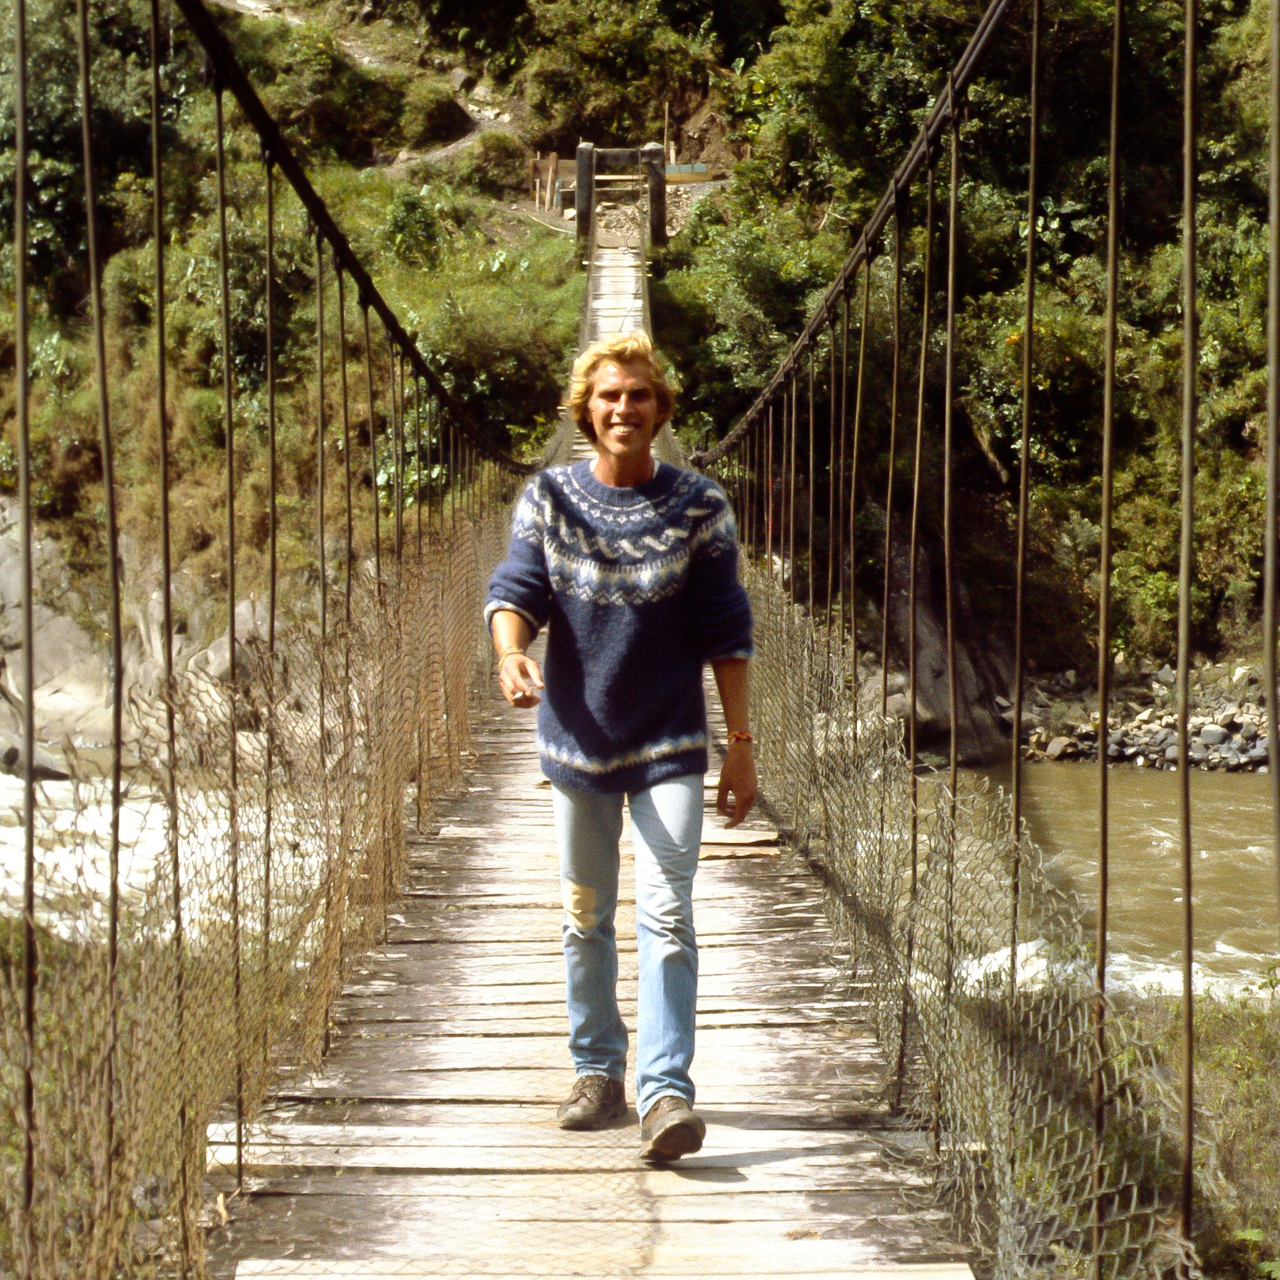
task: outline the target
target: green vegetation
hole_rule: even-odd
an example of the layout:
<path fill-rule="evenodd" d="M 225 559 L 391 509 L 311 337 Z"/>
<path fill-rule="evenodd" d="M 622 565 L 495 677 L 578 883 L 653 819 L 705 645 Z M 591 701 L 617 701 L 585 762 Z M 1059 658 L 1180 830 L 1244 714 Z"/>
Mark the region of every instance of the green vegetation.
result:
<path fill-rule="evenodd" d="M 658 138 L 666 115 L 681 160 L 736 161 L 730 183 L 702 201 L 653 267 L 654 328 L 684 384 L 678 428 L 691 446 L 718 439 L 761 390 L 849 250 L 981 13 L 981 0 L 492 0 L 386 0 L 364 15 L 350 0 L 293 0 L 302 23 L 217 11 L 240 57 L 374 279 L 458 398 L 494 442 L 533 454 L 551 429 L 583 289 L 570 237 L 509 207 L 522 192 L 531 149 L 569 151 L 581 136 L 608 145 Z M 1036 662 L 1087 669 L 1097 593 L 1110 4 L 1065 0 L 1048 24 L 1037 284 L 1031 627 Z M 1261 433 L 1265 386 L 1267 5 L 1261 0 L 1205 0 L 1202 6 L 1201 410 L 1195 644 L 1208 654 L 1245 646 L 1256 629 L 1261 591 Z M 1171 655 L 1176 606 L 1180 383 L 1180 16 L 1173 7 L 1131 7 L 1126 61 L 1115 547 L 1116 641 L 1133 657 Z M 1028 33 L 1017 10 L 972 98 L 963 134 L 957 337 L 960 569 L 979 620 L 1004 626 L 1012 599 L 1012 517 L 1022 399 Z M 101 566 L 103 497 L 90 345 L 73 10 L 50 0 L 30 0 L 32 379 L 36 511 L 63 539 L 86 583 Z M 218 585 L 224 560 L 226 430 L 223 413 L 213 115 L 198 50 L 177 22 L 163 68 L 167 301 L 175 559 L 199 580 Z M 95 132 L 107 254 L 108 364 L 125 526 L 146 552 L 155 530 L 157 445 L 147 3 L 94 1 Z M 1203 1007 L 1201 1084 L 1217 1164 L 1204 1175 L 1222 1209 L 1205 1244 L 1214 1269 L 1277 1280 L 1280 1139 L 1268 1090 L 1280 1063 L 1274 1006 L 1223 1003 Z M 262 575 L 267 513 L 263 168 L 255 135 L 227 104 L 232 369 L 243 589 Z M 313 559 L 317 413 L 315 245 L 299 204 L 278 182 L 276 346 L 284 568 L 303 576 Z M 367 351 L 358 301 L 348 293 L 345 322 L 357 533 L 368 544 L 374 496 L 390 511 L 388 354 L 376 325 Z M 889 252 L 878 258 L 870 290 L 859 562 L 871 582 L 878 573 L 886 479 L 892 306 Z M 0 86 L 0 491 L 14 489 L 13 83 Z M 924 238 L 921 183 L 906 202 L 901 431 L 913 427 Z M 335 280 L 325 264 L 329 511 L 343 509 L 342 407 Z M 936 306 L 926 413 L 926 526 L 936 536 L 940 516 L 942 315 Z M 458 65 L 479 76 L 512 121 L 473 134 L 446 75 Z M 939 158 L 934 289 L 942 282 L 947 159 Z M 827 422 L 825 346 L 816 360 L 820 451 Z M 1156 1036 L 1171 1046 L 1175 1013 L 1152 1013 Z M 13 0 L 0 0 L 0 28 L 11 29 Z M 366 405 L 365 368 L 372 366 L 376 405 Z"/>
<path fill-rule="evenodd" d="M 692 416 L 721 424 L 753 398 L 873 206 L 980 13 L 981 5 L 812 3 L 796 0 L 768 50 L 719 89 L 735 137 L 753 152 L 725 194 L 705 206 L 667 255 L 664 319 L 682 318 L 678 349 Z M 1056 11 L 1045 50 L 1046 100 L 1039 237 L 1033 490 L 1036 656 L 1043 662 L 1085 662 L 1095 607 L 1104 303 L 1105 149 L 1111 6 L 1078 2 Z M 1201 259 L 1202 354 L 1195 641 L 1206 653 L 1241 644 L 1256 621 L 1261 589 L 1259 440 L 1265 336 L 1265 5 L 1228 0 L 1204 7 Z M 1181 28 L 1174 11 L 1148 8 L 1131 14 L 1122 156 L 1124 174 L 1116 535 L 1117 640 L 1131 653 L 1167 656 L 1172 650 L 1176 605 L 1181 330 L 1179 216 Z M 1010 581 L 1008 516 L 1016 479 L 1016 443 L 1020 427 L 1026 138 L 1027 33 L 1014 27 L 972 98 L 962 151 L 957 368 L 964 477 L 961 522 L 993 530 L 981 547 L 968 546 L 970 582 Z M 888 262 L 883 260 L 873 295 L 869 411 L 873 454 L 865 497 L 883 502 L 888 378 Z M 922 200 L 918 188 L 908 207 L 908 395 L 912 401 L 918 342 Z M 934 377 L 926 464 L 938 492 L 941 376 Z M 945 209 L 940 198 L 935 255 L 942 255 Z M 930 359 L 941 375 L 939 334 Z M 1064 589 L 1077 607 L 1063 610 Z"/>
<path fill-rule="evenodd" d="M 447 164 L 391 163 L 403 148 L 424 149 L 474 127 L 442 78 L 408 62 L 362 66 L 334 26 L 225 14 L 222 19 L 244 65 L 378 286 L 476 423 L 501 447 L 537 451 L 555 419 L 562 375 L 576 335 L 582 287 L 569 238 L 508 209 L 505 202 L 525 182 L 529 150 L 509 132 L 483 132 Z M 86 305 L 85 240 L 74 41 L 69 10 L 38 0 L 28 16 L 32 32 L 31 408 L 36 511 L 61 540 L 91 599 L 103 564 L 101 458 Z M 171 413 L 171 495 L 175 562 L 216 586 L 225 560 L 225 451 L 213 96 L 202 84 L 198 50 L 179 25 L 164 65 L 167 362 Z M 146 4 L 92 7 L 99 184 L 102 188 L 109 385 L 123 526 L 145 553 L 157 536 L 157 384 Z M 257 139 L 228 97 L 226 138 L 231 345 L 242 579 L 247 591 L 262 579 L 267 524 L 266 417 L 265 181 Z M 301 570 L 312 560 L 317 427 L 315 247 L 304 212 L 286 183 L 277 179 L 275 332 L 283 567 Z M 388 351 L 376 319 L 371 336 L 379 465 L 374 476 L 365 376 L 364 320 L 348 283 L 346 328 L 357 535 L 371 542 L 374 486 L 387 513 L 392 503 Z M 341 397 L 336 284 L 328 254 L 324 263 L 329 511 L 342 511 Z M 0 490 L 17 487 L 12 302 L 0 322 Z M 13 148 L 0 146 L 8 180 L 0 199 L 0 222 L 8 227 L 0 255 L 0 291 L 12 295 Z M 0 133 L 13 137 L 12 83 L 0 86 Z M 411 476 L 416 435 L 412 401 L 406 438 Z"/>
<path fill-rule="evenodd" d="M 1271 1280 L 1280 1275 L 1280 1121 L 1274 1103 L 1274 1084 L 1280 1068 L 1280 1004 L 1276 1003 L 1273 965 L 1270 998 L 1244 996 L 1200 999 L 1196 1005 L 1196 1048 L 1197 1173 L 1201 1226 L 1196 1240 L 1208 1274 Z M 1166 1064 L 1178 1064 L 1181 1052 L 1181 1008 L 1178 1002 L 1147 1000 L 1137 1013 Z"/>

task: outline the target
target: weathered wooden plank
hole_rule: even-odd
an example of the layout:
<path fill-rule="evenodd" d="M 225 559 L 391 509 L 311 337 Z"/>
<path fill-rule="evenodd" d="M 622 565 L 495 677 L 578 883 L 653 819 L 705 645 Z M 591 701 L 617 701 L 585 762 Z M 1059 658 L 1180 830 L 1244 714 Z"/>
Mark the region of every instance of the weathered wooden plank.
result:
<path fill-rule="evenodd" d="M 552 1259 L 522 1252 L 520 1257 L 507 1259 L 509 1269 L 459 1270 L 452 1266 L 442 1272 L 440 1257 L 420 1259 L 344 1259 L 327 1261 L 247 1260 L 240 1263 L 235 1274 L 240 1277 L 358 1277 L 362 1280 L 423 1280 L 445 1274 L 463 1279 L 482 1276 L 488 1280 L 507 1275 L 515 1280 L 527 1276 L 618 1276 L 620 1268 L 634 1273 L 637 1262 L 644 1266 L 643 1273 L 673 1280 L 735 1280 L 748 1275 L 764 1280 L 776 1277 L 834 1274 L 891 1280 L 972 1280 L 972 1271 L 963 1263 L 899 1264 L 871 1262 L 851 1249 L 832 1242 L 798 1240 L 779 1257 L 750 1254 L 732 1260 L 730 1270 L 706 1264 L 726 1260 L 713 1255 L 654 1248 L 643 1259 L 639 1245 L 625 1261 L 599 1247 L 581 1249 L 568 1268 L 562 1260 L 566 1250 L 560 1246 Z"/>
<path fill-rule="evenodd" d="M 351 1098 L 393 1101 L 509 1102 L 532 1101 L 552 1108 L 564 1099 L 573 1078 L 568 1069 L 490 1070 L 480 1069 L 432 1072 L 398 1072 L 393 1076 L 355 1068 L 335 1069 L 326 1074 L 283 1088 L 278 1096 L 284 1101 L 312 1098 Z M 836 1101 L 847 1104 L 876 1095 L 883 1080 L 883 1070 L 877 1062 L 860 1069 L 849 1064 L 831 1069 L 840 1078 L 800 1085 L 784 1068 L 743 1079 L 710 1080 L 700 1066 L 697 1071 L 699 1104 L 714 1106 L 769 1105 L 778 1101 Z"/>
<path fill-rule="evenodd" d="M 645 1205 L 653 1219 L 664 1221 L 669 1213 L 698 1221 L 704 1201 L 716 1206 L 725 1198 L 745 1193 L 761 1197 L 785 1196 L 792 1199 L 859 1195 L 892 1196 L 905 1205 L 928 1204 L 928 1193 L 902 1183 L 865 1185 L 861 1169 L 824 1169 L 810 1186 L 790 1184 L 746 1189 L 733 1172 L 648 1168 L 639 1161 L 626 1172 L 590 1172 L 580 1177 L 571 1172 L 497 1174 L 485 1172 L 388 1173 L 315 1170 L 288 1170 L 271 1179 L 247 1181 L 250 1194 L 268 1201 L 281 1197 L 338 1196 L 355 1200 L 434 1198 L 445 1202 L 481 1196 L 510 1201 L 512 1214 L 519 1214 L 523 1204 L 555 1199 L 568 1206 L 585 1206 L 597 1198 L 625 1219 L 634 1216 L 635 1205 Z M 208 1174 L 211 1188 L 229 1190 L 228 1174 L 234 1179 L 234 1164 Z"/>
<path fill-rule="evenodd" d="M 347 1122 L 278 1117 L 246 1127 L 245 1141 L 256 1149 L 292 1147 L 388 1147 L 417 1150 L 442 1142 L 451 1148 L 474 1146 L 492 1148 L 546 1149 L 566 1153 L 571 1160 L 583 1151 L 629 1151 L 635 1140 L 635 1125 L 631 1122 L 595 1132 L 564 1133 L 553 1124 L 549 1113 L 521 1124 L 478 1121 L 451 1124 L 445 1133 L 433 1126 L 420 1124 Z M 781 1158 L 788 1152 L 798 1155 L 847 1153 L 850 1159 L 882 1158 L 880 1143 L 867 1135 L 876 1131 L 764 1127 L 742 1130 L 713 1123 L 709 1124 L 703 1154 L 730 1152 L 742 1155 L 769 1152 Z M 234 1144 L 235 1128 L 229 1121 L 209 1125 L 207 1139 L 214 1145 Z"/>
<path fill-rule="evenodd" d="M 555 1127 L 553 1111 L 545 1105 L 524 1102 L 482 1103 L 364 1101 L 349 1098 L 334 1100 L 308 1100 L 275 1104 L 270 1115 L 281 1123 L 308 1124 L 400 1125 L 432 1131 L 448 1142 L 450 1133 L 480 1125 L 492 1126 L 498 1134 L 508 1129 L 544 1131 L 553 1141 L 574 1142 L 629 1143 L 634 1135 L 634 1117 L 598 1133 L 567 1135 Z M 843 1108 L 792 1097 L 766 1106 L 735 1107 L 708 1105 L 700 1100 L 699 1109 L 711 1129 L 747 1134 L 760 1130 L 806 1134 L 860 1132 L 892 1139 L 893 1145 L 928 1141 L 928 1136 L 875 1108 Z M 212 1139 L 230 1142 L 232 1118 L 227 1113 L 209 1128 Z"/>
<path fill-rule="evenodd" d="M 522 1222 L 550 1224 L 590 1224 L 604 1218 L 620 1223 L 652 1223 L 654 1206 L 641 1202 L 630 1206 L 619 1203 L 619 1195 L 599 1188 L 596 1178 L 574 1179 L 573 1194 L 567 1196 L 564 1179 L 545 1174 L 541 1181 L 554 1182 L 559 1190 L 549 1194 L 531 1192 L 524 1186 L 537 1175 L 505 1180 L 520 1183 L 519 1194 L 500 1194 L 492 1179 L 478 1174 L 464 1177 L 379 1175 L 348 1177 L 322 1174 L 282 1177 L 262 1201 L 269 1203 L 295 1197 L 315 1206 L 312 1210 L 290 1204 L 289 1215 L 295 1228 L 303 1213 L 338 1215 L 351 1212 L 352 1198 L 397 1201 L 381 1209 L 369 1205 L 364 1212 L 452 1229 L 458 1221 L 478 1226 Z M 896 1188 L 863 1187 L 856 1190 L 828 1191 L 817 1197 L 806 1191 L 712 1191 L 699 1195 L 661 1196 L 661 1224 L 737 1224 L 749 1232 L 754 1224 L 783 1223 L 788 1230 L 836 1233 L 847 1227 L 863 1228 L 872 1218 L 879 1229 L 897 1239 L 914 1236 L 939 1254 L 960 1252 L 922 1237 L 920 1231 L 946 1222 L 943 1211 L 922 1209 Z M 425 1188 L 425 1193 L 403 1194 L 406 1184 Z M 437 1195 L 431 1191 L 439 1182 L 450 1186 Z M 455 1183 L 466 1181 L 468 1190 L 459 1193 Z"/>
<path fill-rule="evenodd" d="M 213 1248 L 212 1276 L 424 1276 L 446 1275 L 738 1277 L 881 1274 L 888 1280 L 971 1280 L 934 1211 L 919 1211 L 901 1192 L 920 1180 L 887 1151 L 925 1141 L 885 1114 L 876 1101 L 884 1069 L 857 1014 L 864 988 L 838 977 L 842 960 L 813 881 L 762 816 L 730 832 L 711 813 L 715 778 L 708 777 L 704 850 L 694 896 L 700 939 L 698 1106 L 710 1126 L 703 1151 L 668 1170 L 640 1163 L 635 1115 L 600 1133 L 564 1134 L 554 1124 L 554 1108 L 569 1087 L 557 858 L 549 792 L 539 779 L 529 720 L 496 701 L 472 722 L 478 766 L 459 795 L 439 804 L 426 832 L 410 839 L 406 899 L 393 913 L 388 946 L 366 958 L 333 1008 L 336 1035 L 321 1070 L 290 1083 L 247 1138 L 248 1194 L 231 1200 L 235 1221 Z M 634 872 L 625 834 L 619 910 L 620 1008 L 633 1030 L 635 1009 Z M 210 1186 L 228 1191 L 234 1134 L 225 1118 L 209 1130 Z"/>
<path fill-rule="evenodd" d="M 453 997 L 474 1005 L 514 1006 L 528 1003 L 563 1002 L 565 993 L 563 974 L 543 981 L 512 982 L 467 980 L 461 975 L 453 979 L 429 980 L 425 978 L 399 988 L 399 996 L 407 1010 L 423 1005 L 436 1005 Z M 809 982 L 791 981 L 783 985 L 774 974 L 775 981 L 767 993 L 757 993 L 754 999 L 769 998 L 779 1007 L 812 1004 L 828 993 L 828 983 L 817 978 Z M 743 995 L 742 984 L 731 975 L 700 975 L 698 996 L 727 1000 Z M 365 995 L 384 996 L 398 986 L 394 982 L 379 978 L 362 978 L 348 987 L 348 996 Z M 634 1004 L 636 997 L 636 979 L 623 976 L 618 983 L 619 1001 Z"/>
<path fill-rule="evenodd" d="M 429 1260 L 402 1265 L 371 1260 L 315 1263 L 316 1270 L 299 1270 L 308 1264 L 291 1260 L 243 1262 L 236 1272 L 237 1276 L 359 1276 L 364 1280 L 401 1280 L 405 1276 L 449 1276 L 453 1280 L 496 1280 L 503 1275 L 518 1280 L 523 1276 L 609 1276 L 612 1280 L 623 1271 L 637 1275 L 636 1262 L 617 1262 L 599 1252 L 590 1255 L 590 1262 L 600 1266 L 600 1271 L 574 1262 L 570 1271 L 559 1265 L 521 1258 L 506 1261 L 511 1270 L 470 1271 L 451 1266 L 441 1271 L 439 1261 Z M 666 1261 L 655 1258 L 644 1265 L 643 1275 L 663 1276 L 665 1280 L 739 1280 L 748 1274 L 755 1280 L 777 1280 L 796 1275 L 835 1275 L 875 1277 L 882 1276 L 889 1280 L 973 1280 L 973 1273 L 965 1263 L 937 1263 L 935 1271 L 923 1263 L 903 1263 L 894 1271 L 891 1263 L 855 1267 L 839 1260 L 834 1267 L 818 1267 L 809 1262 L 805 1270 L 760 1270 L 759 1266 L 728 1271 L 701 1267 L 697 1270 L 668 1270 Z"/>
<path fill-rule="evenodd" d="M 505 1174 L 541 1173 L 574 1176 L 641 1169 L 638 1136 L 628 1150 L 561 1147 L 514 1147 L 422 1145 L 367 1146 L 335 1143 L 327 1145 L 252 1143 L 244 1147 L 244 1169 L 260 1176 L 290 1169 L 396 1173 L 463 1172 Z M 781 1186 L 808 1187 L 824 1174 L 855 1178 L 860 1186 L 902 1186 L 908 1180 L 900 1168 L 888 1165 L 877 1155 L 856 1154 L 840 1148 L 827 1155 L 765 1152 L 707 1151 L 685 1158 L 679 1166 L 681 1178 L 718 1173 L 732 1176 L 735 1184 L 760 1188 Z M 236 1165 L 235 1144 L 213 1144 L 207 1148 L 207 1167 Z"/>
<path fill-rule="evenodd" d="M 358 1041 L 360 1047 L 351 1051 L 366 1060 L 394 1059 L 409 1069 L 468 1069 L 500 1067 L 567 1066 L 565 1034 L 522 1035 L 518 1037 L 428 1033 L 392 1026 L 377 1028 L 348 1028 L 341 1033 L 344 1041 Z M 753 1065 L 774 1066 L 779 1061 L 826 1060 L 829 1056 L 818 1051 L 811 1028 L 767 1028 L 701 1028 L 696 1036 L 699 1068 L 713 1070 L 732 1059 L 735 1075 L 753 1077 Z M 848 1048 L 844 1061 L 879 1061 L 875 1047 L 853 1045 Z"/>

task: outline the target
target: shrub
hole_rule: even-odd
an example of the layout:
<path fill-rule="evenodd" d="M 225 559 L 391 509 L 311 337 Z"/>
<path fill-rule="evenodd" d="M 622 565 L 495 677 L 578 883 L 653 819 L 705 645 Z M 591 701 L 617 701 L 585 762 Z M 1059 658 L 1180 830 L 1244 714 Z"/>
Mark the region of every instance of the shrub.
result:
<path fill-rule="evenodd" d="M 473 122 L 465 110 L 457 103 L 448 84 L 436 77 L 422 76 L 414 79 L 405 94 L 400 121 L 401 136 L 408 147 L 419 149 L 434 143 L 445 143 L 464 136 L 473 128 Z"/>
<path fill-rule="evenodd" d="M 521 78 L 532 110 L 542 123 L 545 142 L 567 154 L 582 136 L 604 145 L 634 145 L 661 135 L 664 102 L 682 107 L 704 96 L 715 61 L 715 47 L 701 34 L 681 35 L 670 26 L 656 0 L 624 5 L 612 0 L 552 0 L 534 7 L 532 43 L 536 45 Z"/>
<path fill-rule="evenodd" d="M 459 182 L 481 193 L 500 198 L 511 193 L 523 191 L 528 183 L 530 151 L 512 134 L 497 130 L 490 130 L 479 134 L 474 144 L 461 154 L 455 162 L 453 172 Z"/>

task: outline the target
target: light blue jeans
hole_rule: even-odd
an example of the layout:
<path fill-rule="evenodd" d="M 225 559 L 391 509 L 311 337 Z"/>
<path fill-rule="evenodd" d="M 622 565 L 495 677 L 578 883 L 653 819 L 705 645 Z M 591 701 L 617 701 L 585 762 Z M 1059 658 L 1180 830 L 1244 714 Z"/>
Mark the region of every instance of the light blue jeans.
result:
<path fill-rule="evenodd" d="M 629 795 L 636 877 L 636 919 L 639 974 L 636 1071 L 637 1106 L 641 1116 L 659 1096 L 674 1094 L 695 1101 L 690 1071 L 694 1050 L 698 959 L 692 909 L 692 884 L 698 861 L 703 817 L 703 778 L 689 774 Z M 626 1069 L 627 1033 L 615 997 L 618 969 L 614 918 L 617 904 L 623 793 L 599 793 L 553 787 L 553 806 L 560 859 L 564 915 L 563 931 L 571 1057 L 578 1074 L 602 1074 L 622 1081 Z"/>

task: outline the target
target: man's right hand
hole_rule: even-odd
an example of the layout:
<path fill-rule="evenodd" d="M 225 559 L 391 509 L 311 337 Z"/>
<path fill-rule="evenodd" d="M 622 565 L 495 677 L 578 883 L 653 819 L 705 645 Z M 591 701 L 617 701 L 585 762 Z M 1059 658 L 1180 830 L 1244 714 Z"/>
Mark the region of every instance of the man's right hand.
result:
<path fill-rule="evenodd" d="M 524 652 L 508 652 L 502 661 L 498 673 L 500 685 L 506 698 L 514 707 L 531 708 L 538 705 L 540 698 L 536 691 L 545 688 L 537 663 Z"/>

